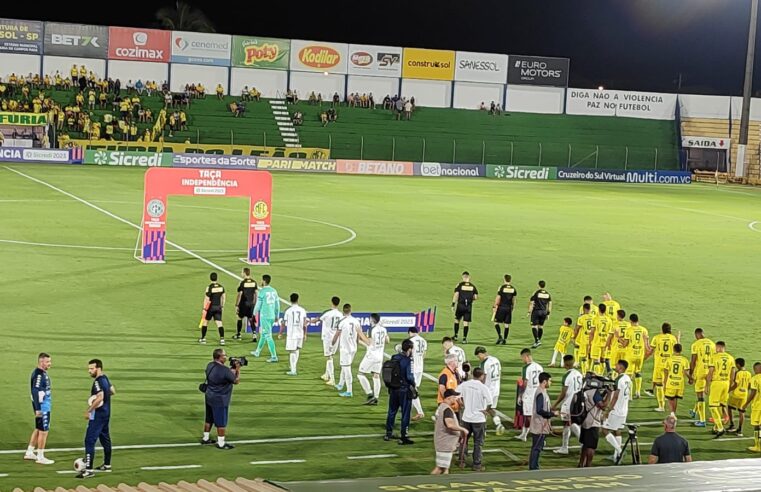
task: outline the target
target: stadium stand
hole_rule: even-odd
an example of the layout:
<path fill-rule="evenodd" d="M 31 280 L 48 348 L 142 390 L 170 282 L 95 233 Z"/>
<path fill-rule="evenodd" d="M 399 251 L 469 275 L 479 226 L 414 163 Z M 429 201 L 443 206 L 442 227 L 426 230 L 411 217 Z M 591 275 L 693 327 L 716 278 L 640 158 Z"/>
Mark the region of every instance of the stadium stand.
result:
<path fill-rule="evenodd" d="M 716 138 L 728 138 L 735 142 L 739 142 L 740 120 L 734 120 L 730 123 L 729 119 L 695 118 L 681 118 L 681 130 L 683 135 L 697 135 Z M 748 144 L 746 151 L 746 158 L 750 165 L 748 169 L 748 181 L 752 184 L 761 184 L 761 171 L 758 164 L 761 157 L 759 150 L 761 146 L 761 122 L 751 120 L 749 125 Z M 737 147 L 732 145 L 729 158 L 732 162 L 736 162 L 737 152 Z M 728 177 L 725 172 L 721 179 L 725 181 Z M 715 179 L 709 176 L 708 181 Z"/>
<path fill-rule="evenodd" d="M 193 483 L 181 481 L 176 484 L 168 484 L 163 482 L 156 485 L 152 485 L 142 482 L 136 486 L 130 486 L 122 483 L 114 487 L 110 487 L 102 484 L 94 488 L 88 488 L 84 486 L 79 486 L 75 489 L 65 489 L 61 487 L 56 488 L 54 492 L 284 492 L 282 488 L 271 484 L 261 479 L 252 479 L 238 478 L 233 481 L 220 478 L 213 482 L 203 480 Z M 44 492 L 43 488 L 37 488 L 34 492 Z M 12 492 L 23 492 L 22 489 L 16 489 Z"/>

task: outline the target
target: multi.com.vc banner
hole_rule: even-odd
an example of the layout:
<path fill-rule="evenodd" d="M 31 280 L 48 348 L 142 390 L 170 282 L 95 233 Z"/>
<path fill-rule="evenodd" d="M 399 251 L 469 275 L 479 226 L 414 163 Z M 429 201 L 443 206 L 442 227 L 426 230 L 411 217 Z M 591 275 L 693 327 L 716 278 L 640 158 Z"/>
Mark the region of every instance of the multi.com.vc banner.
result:
<path fill-rule="evenodd" d="M 655 184 L 691 184 L 691 173 L 688 171 L 613 170 L 589 169 L 565 168 L 561 168 L 557 170 L 557 180 L 564 180 L 588 181 L 597 182 L 632 183 Z"/>

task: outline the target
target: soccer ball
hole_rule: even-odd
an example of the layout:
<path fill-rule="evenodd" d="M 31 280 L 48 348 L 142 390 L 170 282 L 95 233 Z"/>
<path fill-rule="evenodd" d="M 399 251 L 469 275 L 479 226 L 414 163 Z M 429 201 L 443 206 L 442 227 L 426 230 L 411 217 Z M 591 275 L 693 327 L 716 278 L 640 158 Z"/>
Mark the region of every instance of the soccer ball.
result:
<path fill-rule="evenodd" d="M 84 460 L 85 459 L 79 458 L 74 461 L 73 467 L 74 466 L 74 471 L 80 472 L 84 471 L 86 468 L 86 464 Z"/>
<path fill-rule="evenodd" d="M 496 435 L 500 436 L 504 434 L 505 430 L 505 427 L 501 424 L 496 426 Z"/>

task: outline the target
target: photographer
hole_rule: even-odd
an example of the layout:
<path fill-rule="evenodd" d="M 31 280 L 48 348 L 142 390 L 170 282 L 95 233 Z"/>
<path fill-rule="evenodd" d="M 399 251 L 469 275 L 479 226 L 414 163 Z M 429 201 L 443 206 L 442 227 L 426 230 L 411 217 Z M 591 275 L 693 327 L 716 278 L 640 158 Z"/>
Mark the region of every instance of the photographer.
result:
<path fill-rule="evenodd" d="M 608 443 L 613 447 L 615 452 L 613 458 L 614 463 L 618 463 L 622 450 L 622 440 L 620 430 L 624 427 L 628 414 L 628 405 L 629 399 L 632 393 L 632 382 L 630 377 L 625 373 L 628 366 L 627 360 L 619 360 L 615 369 L 618 375 L 615 381 L 615 385 L 608 400 L 607 409 L 602 426 L 604 435 Z"/>
<path fill-rule="evenodd" d="M 229 406 L 231 398 L 233 385 L 240 383 L 240 361 L 234 358 L 231 364 L 232 368 L 226 367 L 227 356 L 224 349 L 218 348 L 213 351 L 213 361 L 208 364 L 205 371 L 207 381 L 198 389 L 202 389 L 205 395 L 205 420 L 203 436 L 200 444 L 205 445 L 216 444 L 217 449 L 234 449 L 233 445 L 225 442 L 225 438 Z M 210 432 L 212 424 L 217 427 L 218 442 L 210 439 Z"/>
<path fill-rule="evenodd" d="M 584 397 L 583 405 L 584 419 L 581 425 L 580 442 L 582 446 L 578 467 L 591 467 L 592 463 L 599 440 L 599 430 L 602 424 L 603 418 L 603 409 L 605 405 L 605 390 L 598 389 L 597 387 L 590 387 L 586 379 L 583 393 Z"/>

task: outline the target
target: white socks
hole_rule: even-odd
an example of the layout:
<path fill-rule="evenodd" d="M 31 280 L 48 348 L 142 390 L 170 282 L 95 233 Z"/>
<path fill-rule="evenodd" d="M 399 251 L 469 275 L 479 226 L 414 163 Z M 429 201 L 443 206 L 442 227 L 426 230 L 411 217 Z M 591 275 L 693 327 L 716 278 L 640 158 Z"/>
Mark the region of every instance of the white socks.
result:
<path fill-rule="evenodd" d="M 346 392 L 352 393 L 352 388 L 353 384 L 352 377 L 351 366 L 343 366 L 341 369 L 341 380 L 346 386 Z"/>
<path fill-rule="evenodd" d="M 290 353 L 290 366 L 291 372 L 296 373 L 297 371 L 297 364 L 299 357 L 299 350 L 297 350 Z"/>
<path fill-rule="evenodd" d="M 375 399 L 379 398 L 379 396 L 381 388 L 381 382 L 380 375 L 378 374 L 374 374 L 373 377 L 373 390 Z"/>
<path fill-rule="evenodd" d="M 420 400 L 419 396 L 418 398 L 415 398 L 412 402 L 412 404 L 417 414 L 424 414 Z"/>
<path fill-rule="evenodd" d="M 551 366 L 556 364 L 555 363 L 556 359 L 559 354 L 559 353 L 556 349 L 553 354 L 552 359 L 550 363 Z"/>
<path fill-rule="evenodd" d="M 344 369 L 342 366 L 339 372 L 339 382 L 337 386 L 343 386 L 345 382 L 345 374 Z"/>
<path fill-rule="evenodd" d="M 571 428 L 570 426 L 566 426 L 563 430 L 562 437 L 562 443 L 561 448 L 564 449 L 568 449 L 570 438 L 571 432 Z"/>
<path fill-rule="evenodd" d="M 579 425 L 577 424 L 571 424 L 570 429 L 572 430 L 571 431 L 576 438 L 580 438 L 580 433 L 581 429 Z"/>
<path fill-rule="evenodd" d="M 208 441 L 210 438 L 210 432 L 203 432 L 203 439 L 204 441 Z"/>
<path fill-rule="evenodd" d="M 334 376 L 334 368 L 333 359 L 329 357 L 326 361 L 326 375 L 329 379 L 329 381 L 334 381 L 335 377 Z"/>
<path fill-rule="evenodd" d="M 225 444 L 225 437 L 223 436 L 218 436 L 218 444 L 216 444 L 220 447 L 223 447 Z"/>
<path fill-rule="evenodd" d="M 370 383 L 368 379 L 365 374 L 361 373 L 358 374 L 358 379 L 362 388 L 365 393 L 365 394 L 369 395 L 371 394 L 371 390 Z"/>
<path fill-rule="evenodd" d="M 610 433 L 605 436 L 607 442 L 614 448 L 616 455 L 620 454 L 621 450 L 620 437 L 618 438 L 611 433 Z"/>
<path fill-rule="evenodd" d="M 527 438 L 529 427 L 523 427 L 522 431 L 520 435 L 520 439 L 523 439 Z"/>
<path fill-rule="evenodd" d="M 34 453 L 35 447 L 33 446 L 28 446 L 26 453 L 26 454 L 30 454 Z"/>

